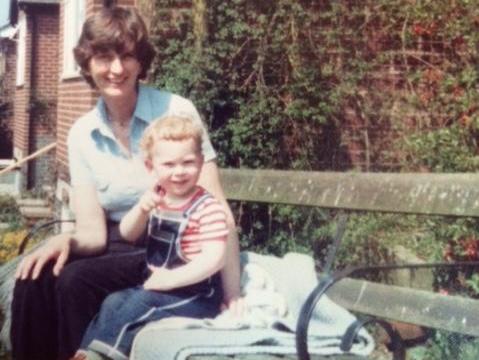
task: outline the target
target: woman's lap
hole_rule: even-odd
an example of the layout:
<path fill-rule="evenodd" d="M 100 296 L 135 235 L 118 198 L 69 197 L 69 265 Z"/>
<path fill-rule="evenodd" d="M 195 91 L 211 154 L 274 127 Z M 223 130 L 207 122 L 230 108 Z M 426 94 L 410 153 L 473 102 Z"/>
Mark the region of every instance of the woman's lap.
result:
<path fill-rule="evenodd" d="M 57 278 L 52 273 L 52 263 L 47 264 L 38 280 L 18 280 L 15 286 L 12 308 L 12 327 L 11 332 L 13 352 L 16 359 L 55 359 L 58 351 L 60 359 L 67 359 L 78 347 L 84 332 L 89 322 L 97 312 L 103 299 L 110 293 L 138 284 L 142 279 L 142 273 L 144 257 L 144 250 L 128 244 L 111 245 L 108 253 L 100 256 L 76 259 L 67 264 Z"/>

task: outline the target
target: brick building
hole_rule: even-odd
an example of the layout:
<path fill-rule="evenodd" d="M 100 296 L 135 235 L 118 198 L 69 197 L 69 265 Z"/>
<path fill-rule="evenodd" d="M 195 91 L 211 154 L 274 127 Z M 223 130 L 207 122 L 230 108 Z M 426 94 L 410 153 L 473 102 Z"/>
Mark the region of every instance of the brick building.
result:
<path fill-rule="evenodd" d="M 18 6 L 18 19 L 13 20 L 11 25 L 16 25 L 16 48 L 7 58 L 7 62 L 10 66 L 9 73 L 11 77 L 10 84 L 5 87 L 6 91 L 13 95 L 13 120 L 11 125 L 13 133 L 13 156 L 19 159 L 41 148 L 45 145 L 55 141 L 56 102 L 57 90 L 58 56 L 58 0 L 19 0 L 18 2 L 12 1 L 10 6 Z M 29 189 L 34 188 L 41 184 L 54 184 L 55 157 L 52 152 L 21 167 L 21 189 Z"/>
<path fill-rule="evenodd" d="M 12 107 L 14 95 L 15 85 L 16 51 L 16 45 L 14 40 L 15 30 L 12 26 L 12 22 L 16 23 L 17 15 L 16 7 L 11 7 L 9 1 L 3 10 L 4 12 L 2 18 L 0 18 L 0 119 L 0 159 L 10 159 L 12 156 L 12 138 L 13 116 Z"/>
<path fill-rule="evenodd" d="M 5 75 L 4 89 L 12 105 L 12 114 L 10 125 L 12 132 L 13 157 L 21 159 L 43 148 L 47 145 L 56 142 L 56 148 L 21 166 L 19 185 L 20 190 L 42 189 L 46 184 L 56 189 L 57 198 L 62 202 L 69 196 L 69 181 L 66 140 L 70 127 L 78 117 L 90 110 L 96 102 L 98 95 L 82 78 L 74 60 L 72 50 L 78 39 L 84 19 L 107 4 L 114 2 L 122 6 L 137 6 L 137 0 L 10 0 L 10 20 L 9 38 L 1 38 L 0 43 Z"/>
<path fill-rule="evenodd" d="M 0 159 L 12 158 L 12 142 L 13 114 L 12 107 L 15 90 L 15 78 L 16 56 L 16 49 L 15 42 L 9 37 L 0 38 L 0 79 L 1 83 L 0 96 L 1 116 L 5 118 L 5 122 L 1 124 L 0 133 L 1 140 L 0 147 Z"/>

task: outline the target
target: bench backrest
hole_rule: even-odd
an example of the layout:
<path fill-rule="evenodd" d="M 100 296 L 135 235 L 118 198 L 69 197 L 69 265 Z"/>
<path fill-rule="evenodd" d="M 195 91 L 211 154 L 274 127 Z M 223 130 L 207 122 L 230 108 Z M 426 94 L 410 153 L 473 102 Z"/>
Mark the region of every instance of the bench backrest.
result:
<path fill-rule="evenodd" d="M 370 173 L 318 172 L 236 169 L 221 169 L 220 171 L 227 198 L 232 200 L 299 205 L 342 209 L 419 214 L 465 216 L 479 217 L 479 174 L 472 173 L 448 174 L 414 173 Z"/>
<path fill-rule="evenodd" d="M 221 169 L 221 176 L 227 199 L 252 202 L 275 203 L 361 211 L 456 216 L 479 217 L 479 174 L 470 173 L 452 174 L 396 173 L 352 173 L 233 169 Z M 348 309 L 371 315 L 433 328 L 479 336 L 479 300 L 468 299 L 457 296 L 445 296 L 427 291 L 374 283 L 362 280 L 345 279 L 333 287 L 328 294 L 336 301 Z"/>

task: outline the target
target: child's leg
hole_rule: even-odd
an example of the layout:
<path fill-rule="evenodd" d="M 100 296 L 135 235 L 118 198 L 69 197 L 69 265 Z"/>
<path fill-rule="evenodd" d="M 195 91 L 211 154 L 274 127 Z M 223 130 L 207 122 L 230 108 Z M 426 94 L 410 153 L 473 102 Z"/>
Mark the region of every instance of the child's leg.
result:
<path fill-rule="evenodd" d="M 177 292 L 162 293 L 154 291 L 147 291 L 140 287 L 134 289 L 130 289 L 111 295 L 106 299 L 96 322 L 96 335 L 94 340 L 89 344 L 88 348 L 106 355 L 114 359 L 127 359 L 135 336 L 146 323 L 172 316 L 184 316 L 197 318 L 212 317 L 218 313 L 220 297 L 215 296 L 214 292 L 208 296 L 203 293 L 196 294 L 185 292 Z"/>
<path fill-rule="evenodd" d="M 91 350 L 82 351 L 78 351 L 70 360 L 109 360 L 109 358 L 104 355 L 101 354 Z"/>

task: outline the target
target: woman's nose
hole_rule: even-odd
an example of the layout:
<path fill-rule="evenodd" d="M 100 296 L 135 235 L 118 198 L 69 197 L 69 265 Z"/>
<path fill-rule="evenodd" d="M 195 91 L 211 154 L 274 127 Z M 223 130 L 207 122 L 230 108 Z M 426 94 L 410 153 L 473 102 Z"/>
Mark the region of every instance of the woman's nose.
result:
<path fill-rule="evenodd" d="M 113 73 L 119 73 L 123 72 L 124 68 L 121 57 L 117 55 L 116 55 L 112 60 L 110 64 L 110 71 Z"/>

